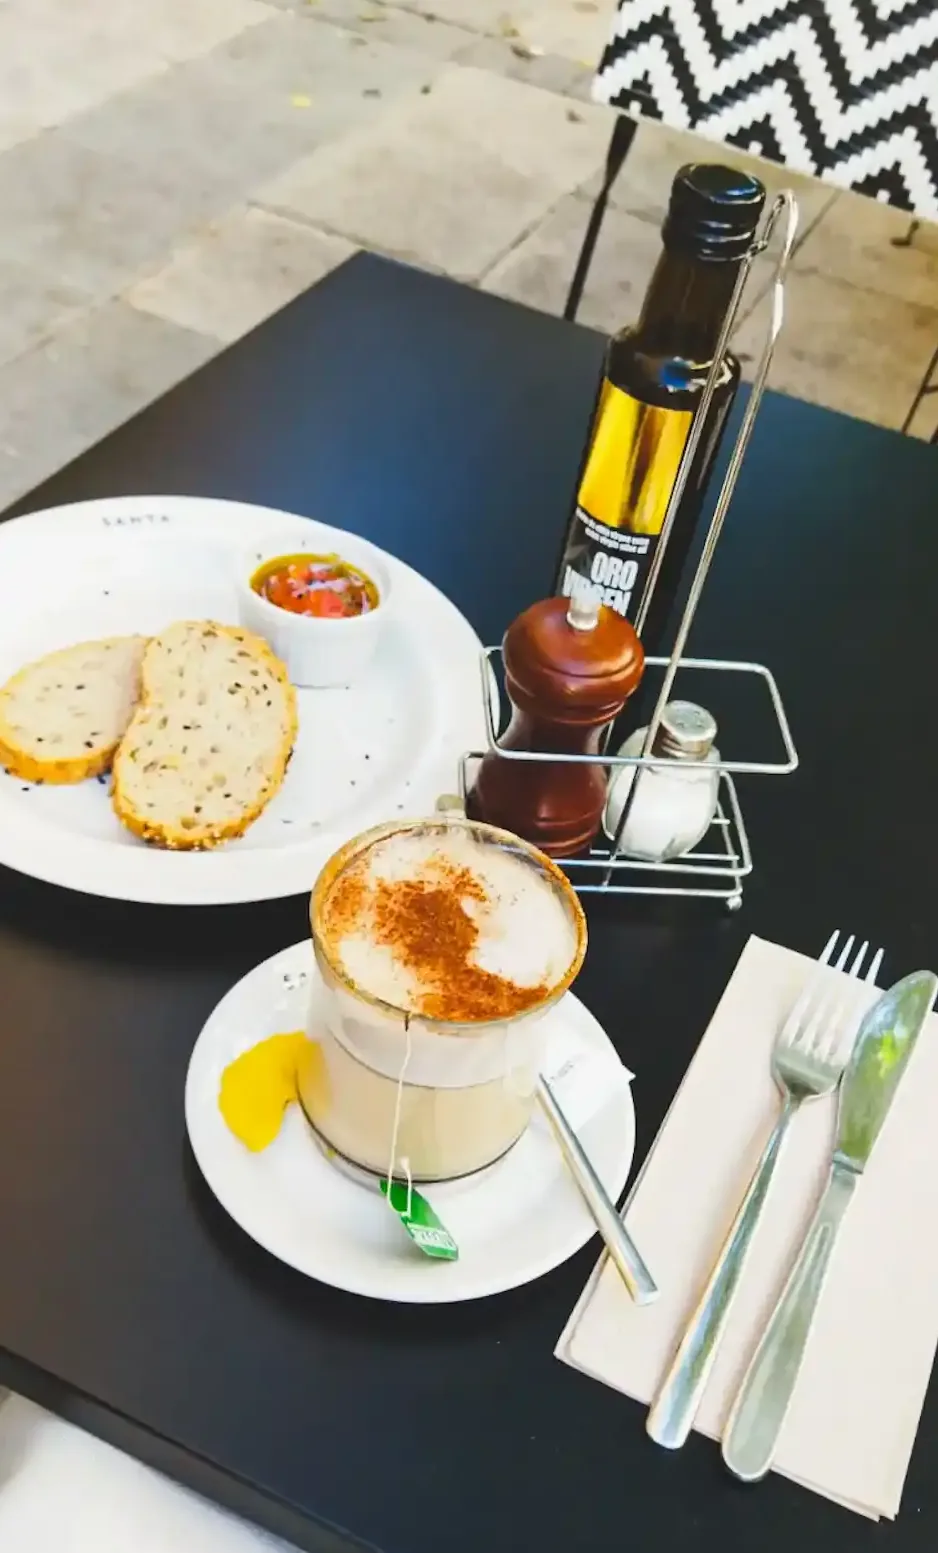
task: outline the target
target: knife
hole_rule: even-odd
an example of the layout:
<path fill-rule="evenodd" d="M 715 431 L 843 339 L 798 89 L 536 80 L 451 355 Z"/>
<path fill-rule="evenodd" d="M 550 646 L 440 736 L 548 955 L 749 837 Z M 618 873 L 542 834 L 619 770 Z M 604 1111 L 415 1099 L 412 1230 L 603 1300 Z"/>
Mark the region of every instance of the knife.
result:
<path fill-rule="evenodd" d="M 769 1471 L 808 1344 L 814 1314 L 824 1286 L 837 1231 L 858 1182 L 867 1165 L 898 1086 L 938 991 L 938 977 L 922 970 L 907 977 L 877 999 L 863 1019 L 840 1089 L 836 1136 L 827 1184 L 785 1285 L 733 1403 L 723 1436 L 722 1455 L 727 1468 L 743 1481 L 758 1481 Z"/>

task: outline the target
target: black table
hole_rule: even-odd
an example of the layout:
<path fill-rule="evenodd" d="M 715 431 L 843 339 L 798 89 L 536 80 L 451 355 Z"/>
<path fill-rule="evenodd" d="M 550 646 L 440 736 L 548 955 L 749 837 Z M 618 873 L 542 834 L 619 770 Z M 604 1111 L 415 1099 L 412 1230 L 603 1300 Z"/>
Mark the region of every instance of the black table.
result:
<path fill-rule="evenodd" d="M 875 1528 L 778 1478 L 747 1491 L 724 1475 L 713 1446 L 695 1436 L 677 1457 L 649 1445 L 640 1408 L 555 1362 L 551 1349 L 594 1259 L 592 1247 L 534 1286 L 474 1305 L 426 1310 L 385 1307 L 319 1287 L 266 1257 L 230 1222 L 205 1189 L 185 1142 L 181 1094 L 190 1047 L 218 996 L 251 965 L 306 933 L 305 902 L 190 911 L 122 906 L 56 890 L 8 873 L 0 875 L 0 1380 L 312 1550 L 372 1545 L 388 1553 L 503 1553 L 662 1548 L 730 1553 L 808 1547 L 843 1553 L 885 1540 L 905 1553 L 938 1540 L 938 1405 L 927 1405 L 897 1528 Z M 815 952 L 836 924 L 886 944 L 890 977 L 938 960 L 938 912 L 929 883 L 938 734 L 931 706 L 938 460 L 933 449 L 775 395 L 765 406 L 691 645 L 703 652 L 759 658 L 776 669 L 803 758 L 795 777 L 742 784 L 757 866 L 738 917 L 701 905 L 643 908 L 607 901 L 591 909 L 591 950 L 578 989 L 637 1072 L 638 1158 L 644 1154 L 749 931 Z M 185 492 L 254 500 L 324 517 L 364 533 L 415 564 L 448 592 L 488 641 L 550 582 L 600 367 L 603 341 L 592 333 L 377 259 L 359 257 L 33 494 L 18 510 L 118 492 Z"/>

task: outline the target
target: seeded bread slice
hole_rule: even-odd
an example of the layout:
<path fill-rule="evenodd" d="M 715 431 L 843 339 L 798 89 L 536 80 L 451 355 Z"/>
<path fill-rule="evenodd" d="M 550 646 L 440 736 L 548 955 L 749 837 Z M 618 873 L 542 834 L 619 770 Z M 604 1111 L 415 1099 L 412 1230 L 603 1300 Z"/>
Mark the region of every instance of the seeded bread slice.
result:
<path fill-rule="evenodd" d="M 21 668 L 0 690 L 0 761 L 11 773 L 24 780 L 58 784 L 77 783 L 107 770 L 139 700 L 141 663 L 147 639 L 142 636 L 124 636 L 77 644 L 50 654 Z"/>
<path fill-rule="evenodd" d="M 280 788 L 297 732 L 296 696 L 284 666 L 260 637 L 246 631 L 202 621 L 177 623 L 149 642 L 142 664 L 142 700 L 119 747 L 114 763 L 113 804 L 120 820 L 143 840 L 171 849 L 207 849 L 243 834 Z"/>

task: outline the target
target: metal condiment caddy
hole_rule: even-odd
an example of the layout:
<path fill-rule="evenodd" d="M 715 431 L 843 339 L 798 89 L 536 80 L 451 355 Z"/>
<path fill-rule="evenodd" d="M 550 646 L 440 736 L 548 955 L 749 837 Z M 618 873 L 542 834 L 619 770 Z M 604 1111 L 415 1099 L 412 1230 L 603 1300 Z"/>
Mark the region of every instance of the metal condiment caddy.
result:
<path fill-rule="evenodd" d="M 605 750 L 597 755 L 503 749 L 498 742 L 497 712 L 493 703 L 493 661 L 500 657 L 501 647 L 486 647 L 482 656 L 482 691 L 488 747 L 503 759 L 583 763 L 603 766 L 611 773 L 620 767 L 659 768 L 670 762 L 650 752 L 679 670 L 755 676 L 766 688 L 785 755 L 777 761 L 720 761 L 706 767 L 719 773 L 717 806 L 710 830 L 692 851 L 667 861 L 652 863 L 623 855 L 620 845 L 640 782 L 634 777 L 611 844 L 592 846 L 588 854 L 559 860 L 579 893 L 609 893 L 654 896 L 697 896 L 723 900 L 731 911 L 741 905 L 744 878 L 752 871 L 752 855 L 734 780 L 736 775 L 783 775 L 797 768 L 798 758 L 777 684 L 769 669 L 759 663 L 684 657 L 687 641 L 762 398 L 773 352 L 783 321 L 785 280 L 797 226 L 797 206 L 791 191 L 778 194 L 740 270 L 701 400 L 682 456 L 636 625 L 639 635 L 716 388 L 718 376 L 755 258 L 766 249 L 784 212 L 787 218 L 783 243 L 773 275 L 770 318 L 764 347 L 687 599 L 670 658 L 648 657 L 646 666 L 665 670 L 640 756 L 617 756 Z M 480 750 L 462 755 L 459 774 L 461 798 L 465 804 Z M 705 762 L 685 761 L 683 770 L 703 769 Z"/>

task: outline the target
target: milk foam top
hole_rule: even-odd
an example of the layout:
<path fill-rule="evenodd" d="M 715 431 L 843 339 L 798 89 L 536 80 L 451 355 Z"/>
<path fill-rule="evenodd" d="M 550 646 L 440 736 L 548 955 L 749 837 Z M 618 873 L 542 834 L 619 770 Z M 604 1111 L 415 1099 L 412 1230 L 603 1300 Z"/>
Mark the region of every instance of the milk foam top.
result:
<path fill-rule="evenodd" d="M 358 853 L 338 875 L 321 904 L 320 935 L 331 962 L 363 992 L 397 1008 L 432 1019 L 471 1022 L 514 1017 L 551 998 L 568 979 L 581 954 L 582 920 L 574 895 L 550 863 L 499 833 L 469 824 L 429 824 L 384 833 Z"/>

